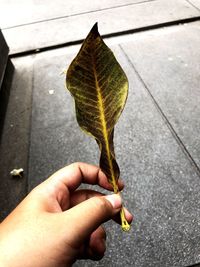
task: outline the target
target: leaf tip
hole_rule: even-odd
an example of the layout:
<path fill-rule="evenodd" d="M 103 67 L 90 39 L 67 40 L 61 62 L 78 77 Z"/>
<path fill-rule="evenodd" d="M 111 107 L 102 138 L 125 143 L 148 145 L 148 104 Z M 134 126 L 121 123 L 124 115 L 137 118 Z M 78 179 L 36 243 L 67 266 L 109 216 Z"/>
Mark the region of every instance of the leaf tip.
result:
<path fill-rule="evenodd" d="M 96 22 L 93 26 L 91 30 L 91 32 L 98 32 L 98 22 Z"/>
<path fill-rule="evenodd" d="M 92 28 L 90 32 L 90 35 L 91 33 L 94 37 L 98 37 L 99 36 L 98 27 L 98 22 L 96 22 Z"/>

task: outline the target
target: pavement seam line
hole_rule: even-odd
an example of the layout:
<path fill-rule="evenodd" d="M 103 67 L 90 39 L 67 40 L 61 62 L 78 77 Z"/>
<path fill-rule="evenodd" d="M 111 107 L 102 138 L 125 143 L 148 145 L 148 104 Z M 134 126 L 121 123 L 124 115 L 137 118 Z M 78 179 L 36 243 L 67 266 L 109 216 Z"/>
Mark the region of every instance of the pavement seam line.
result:
<path fill-rule="evenodd" d="M 191 6 L 200 12 L 200 10 L 195 4 L 191 3 L 191 1 L 190 0 L 186 0 Z"/>
<path fill-rule="evenodd" d="M 197 17 L 188 18 L 169 22 L 159 23 L 158 24 L 141 27 L 134 29 L 126 30 L 124 31 L 111 33 L 102 35 L 103 38 L 109 38 L 122 36 L 130 34 L 145 32 L 152 30 L 156 30 L 165 27 L 172 27 L 177 26 L 180 24 L 188 24 L 196 21 L 200 21 L 200 16 L 195 16 Z M 85 39 L 77 39 L 79 40 L 71 41 L 67 42 L 53 45 L 41 47 L 42 48 L 36 48 L 20 52 L 17 52 L 9 54 L 10 59 L 11 58 L 15 58 L 30 55 L 39 53 L 49 51 L 56 49 L 77 45 L 81 44 L 84 40 Z"/>
<path fill-rule="evenodd" d="M 154 105 L 160 114 L 163 120 L 166 124 L 172 135 L 173 136 L 183 152 L 185 154 L 189 161 L 195 169 L 196 172 L 199 177 L 200 177 L 200 169 L 190 153 L 179 136 L 178 135 L 170 122 L 167 117 L 162 110 L 158 103 L 153 96 L 150 90 L 146 84 L 137 70 L 133 63 L 130 59 L 127 54 L 124 50 L 122 46 L 119 43 L 119 46 L 122 52 L 129 63 L 131 67 L 132 67 L 140 81 L 144 87 L 151 99 Z"/>
<path fill-rule="evenodd" d="M 28 144 L 27 159 L 27 169 L 26 186 L 26 194 L 28 194 L 32 188 L 31 189 L 29 184 L 30 178 L 29 179 L 30 168 L 30 158 L 32 146 L 31 147 L 32 139 L 32 133 L 33 115 L 33 106 L 34 90 L 35 72 L 35 58 L 33 58 L 32 67 L 31 65 L 32 71 L 31 89 L 31 104 L 30 102 L 31 111 L 29 117 L 30 121 L 29 128 Z"/>
<path fill-rule="evenodd" d="M 88 11 L 72 14 L 73 15 L 59 16 L 54 18 L 50 18 L 48 19 L 35 21 L 28 23 L 24 23 L 13 26 L 2 28 L 2 30 L 7 30 L 22 27 L 26 26 L 31 25 L 37 24 L 50 21 L 58 20 L 66 18 L 75 17 L 75 16 L 84 15 L 92 13 L 99 12 L 112 9 L 116 9 L 122 7 L 130 6 L 135 5 L 147 3 L 156 1 L 158 0 L 141 0 L 141 1 L 134 3 L 135 2 L 131 3 L 123 4 L 115 6 L 102 8 L 103 9 L 98 9 L 92 10 L 88 12 Z"/>

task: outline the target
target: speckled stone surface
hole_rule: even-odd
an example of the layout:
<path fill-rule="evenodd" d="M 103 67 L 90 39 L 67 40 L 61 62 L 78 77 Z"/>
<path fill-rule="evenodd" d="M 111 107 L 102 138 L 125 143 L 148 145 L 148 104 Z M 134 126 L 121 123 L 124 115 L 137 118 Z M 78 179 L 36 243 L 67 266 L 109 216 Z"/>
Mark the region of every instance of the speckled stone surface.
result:
<path fill-rule="evenodd" d="M 13 78 L 12 80 L 13 66 L 8 65 L 9 69 L 7 69 L 1 93 L 6 93 L 0 96 L 0 222 L 10 212 L 11 212 L 27 193 L 27 178 L 28 174 L 27 170 L 29 146 L 31 104 L 32 86 L 32 60 L 27 58 L 23 58 L 15 60 L 11 60 L 15 68 Z M 16 168 L 24 168 L 24 174 L 23 178 L 13 178 L 9 173 Z"/>
<path fill-rule="evenodd" d="M 142 35 L 129 43 L 122 45 L 134 66 L 148 87 L 151 93 L 161 108 L 180 138 L 200 169 L 200 141 L 199 137 L 200 121 L 200 63 L 200 36 L 200 21 L 192 24 L 181 26 L 177 28 L 169 28 L 156 32 Z"/>
<path fill-rule="evenodd" d="M 125 204 L 135 216 L 131 231 L 127 233 L 122 232 L 119 226 L 111 222 L 106 225 L 108 236 L 108 249 L 103 260 L 96 263 L 89 261 L 79 261 L 73 266 L 131 266 L 140 267 L 153 266 L 164 267 L 187 266 L 200 261 L 200 178 L 180 146 L 174 138 L 167 125 L 156 108 L 143 85 L 124 55 L 120 47 L 114 46 L 113 50 L 128 76 L 130 84 L 129 96 L 126 107 L 116 127 L 115 136 L 116 154 L 121 170 L 121 176 L 126 186 L 123 194 Z M 98 158 L 97 146 L 93 140 L 80 131 L 77 125 L 75 118 L 73 101 L 69 93 L 64 90 L 64 76 L 59 76 L 60 71 L 70 63 L 74 55 L 67 55 L 67 50 L 57 55 L 49 53 L 42 58 L 37 57 L 34 64 L 33 103 L 31 142 L 29 164 L 29 190 L 59 168 L 74 161 L 85 161 L 91 163 L 98 163 Z M 179 76 L 180 80 L 185 73 L 180 71 Z M 168 35 L 166 41 L 170 39 Z M 158 83 L 155 78 L 154 83 Z"/>

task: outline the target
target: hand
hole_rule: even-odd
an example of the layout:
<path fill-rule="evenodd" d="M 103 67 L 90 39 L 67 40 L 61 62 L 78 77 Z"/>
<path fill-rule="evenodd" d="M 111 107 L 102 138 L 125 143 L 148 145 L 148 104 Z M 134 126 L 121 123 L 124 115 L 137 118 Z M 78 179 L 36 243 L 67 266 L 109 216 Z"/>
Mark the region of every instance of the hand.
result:
<path fill-rule="evenodd" d="M 82 163 L 74 163 L 60 170 L 34 189 L 0 225 L 0 261 L 3 267 L 53 267 L 70 266 L 79 258 L 88 258 L 96 260 L 103 258 L 105 250 L 105 232 L 101 225 L 104 222 L 115 217 L 119 212 L 122 204 L 120 196 L 115 194 L 104 196 L 97 192 L 90 190 L 76 190 L 81 183 L 97 184 L 106 189 L 113 190 L 102 171 L 97 167 Z M 125 209 L 126 218 L 130 224 L 132 220 L 132 215 Z M 119 179 L 118 185 L 121 191 L 123 185 Z"/>

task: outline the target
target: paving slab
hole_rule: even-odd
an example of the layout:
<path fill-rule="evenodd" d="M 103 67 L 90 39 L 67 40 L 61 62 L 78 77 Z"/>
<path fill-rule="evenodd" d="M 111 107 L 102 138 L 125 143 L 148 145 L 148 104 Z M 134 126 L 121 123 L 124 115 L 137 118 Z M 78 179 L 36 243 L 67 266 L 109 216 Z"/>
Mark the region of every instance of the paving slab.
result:
<path fill-rule="evenodd" d="M 0 88 L 1 90 L 1 86 L 3 81 L 4 75 L 6 68 L 8 57 L 9 49 L 7 45 L 3 35 L 0 29 Z"/>
<path fill-rule="evenodd" d="M 118 7 L 114 9 L 107 9 L 75 16 L 57 19 L 34 24 L 26 25 L 19 27 L 2 30 L 10 48 L 10 54 L 31 50 L 35 50 L 46 47 L 80 40 L 85 38 L 94 23 L 99 22 L 99 28 L 102 35 L 111 34 L 137 29 L 145 27 L 179 20 L 189 18 L 199 17 L 200 12 L 188 2 L 184 0 L 170 0 L 166 1 L 161 0 L 146 2 L 141 2 L 141 3 Z"/>
<path fill-rule="evenodd" d="M 93 12 L 98 10 L 116 8 L 114 7 L 121 6 L 131 4 L 138 4 L 136 3 L 155 1 L 155 0 L 101 0 L 93 0 L 91 5 L 91 0 L 84 0 L 84 4 L 79 0 L 75 0 L 71 1 L 67 0 L 66 1 L 60 0 L 55 1 L 51 0 L 34 1 L 32 0 L 22 1 L 18 1 L 12 0 L 8 2 L 7 0 L 1 0 L 0 17 L 0 25 L 2 29 L 19 26 L 24 24 L 37 23 L 38 21 L 42 21 L 55 19 L 61 17 L 68 17 L 76 15 L 82 13 L 86 13 Z"/>
<path fill-rule="evenodd" d="M 36 60 L 34 64 L 34 83 L 33 98 L 31 139 L 29 173 L 29 189 L 32 188 L 56 170 L 66 165 L 75 161 L 87 159 L 90 154 L 93 159 L 93 164 L 97 163 L 97 154 L 96 150 L 91 150 L 91 146 L 97 145 L 88 137 L 88 139 L 83 135 L 75 121 L 74 104 L 65 88 L 65 77 L 60 73 L 72 59 L 73 55 L 68 56 L 67 58 L 65 54 L 61 56 L 53 56 L 45 57 L 40 60 Z M 85 143 L 85 137 L 89 141 Z M 56 122 L 55 119 L 58 116 L 59 118 Z M 71 153 L 72 150 L 77 152 L 75 153 Z M 42 142 L 42 147 L 38 144 Z M 59 157 L 62 153 L 63 157 Z"/>
<path fill-rule="evenodd" d="M 125 51 L 138 72 L 149 89 L 152 95 L 166 116 L 170 123 L 200 169 L 200 139 L 199 135 L 200 123 L 200 65 L 199 66 L 200 58 L 200 21 L 189 25 L 157 31 L 151 34 L 144 34 L 126 44 L 122 45 Z"/>
<path fill-rule="evenodd" d="M 27 193 L 27 171 L 29 147 L 30 120 L 31 108 L 32 73 L 32 63 L 26 59 L 16 60 L 18 61 L 12 60 L 15 68 L 12 84 L 9 76 L 13 73 L 13 66 L 9 63 L 2 88 L 0 100 L 0 146 L 0 175 L 1 179 L 0 186 L 0 222 L 10 212 L 11 212 Z M 11 178 L 10 172 L 16 168 L 24 168 L 24 174 L 23 178 Z"/>
<path fill-rule="evenodd" d="M 200 261 L 199 251 L 200 247 L 200 178 L 195 171 L 193 166 L 173 136 L 148 94 L 146 90 L 119 47 L 115 46 L 113 50 L 128 76 L 130 85 L 129 95 L 126 107 L 116 127 L 115 136 L 116 154 L 121 170 L 121 176 L 125 182 L 124 197 L 125 204 L 133 213 L 135 217 L 130 233 L 123 233 L 120 227 L 111 222 L 106 225 L 108 233 L 108 248 L 104 259 L 97 263 L 89 261 L 80 261 L 74 266 L 151 266 L 165 267 L 186 266 Z M 74 161 L 82 161 L 97 164 L 99 154 L 94 140 L 81 132 L 76 122 L 73 101 L 69 93 L 64 90 L 64 77 L 59 75 L 61 69 L 69 65 L 75 54 L 69 55 L 67 49 L 58 50 L 58 55 L 48 53 L 36 57 L 34 64 L 33 105 L 30 154 L 29 161 L 29 190 L 59 168 Z"/>

